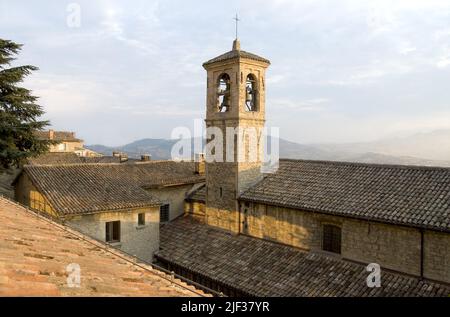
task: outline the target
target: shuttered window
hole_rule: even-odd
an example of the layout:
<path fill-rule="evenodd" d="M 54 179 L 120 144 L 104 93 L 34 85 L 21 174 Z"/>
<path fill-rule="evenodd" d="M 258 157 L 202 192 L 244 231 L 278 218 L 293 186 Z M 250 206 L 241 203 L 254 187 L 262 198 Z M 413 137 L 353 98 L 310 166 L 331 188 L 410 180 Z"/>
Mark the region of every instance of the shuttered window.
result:
<path fill-rule="evenodd" d="M 331 225 L 324 225 L 323 228 L 323 250 L 339 254 L 341 253 L 341 228 L 337 226 Z"/>

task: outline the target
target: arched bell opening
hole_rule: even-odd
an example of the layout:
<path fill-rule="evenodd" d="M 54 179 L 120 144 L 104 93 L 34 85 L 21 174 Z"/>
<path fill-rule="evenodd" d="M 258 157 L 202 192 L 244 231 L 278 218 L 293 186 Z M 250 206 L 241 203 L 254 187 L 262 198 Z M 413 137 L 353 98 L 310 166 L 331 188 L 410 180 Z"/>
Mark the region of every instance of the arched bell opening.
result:
<path fill-rule="evenodd" d="M 219 112 L 225 112 L 229 111 L 230 107 L 231 86 L 230 77 L 228 74 L 224 73 L 219 77 L 217 85 L 217 108 Z"/>
<path fill-rule="evenodd" d="M 245 106 L 245 110 L 248 112 L 254 112 L 258 111 L 257 101 L 258 97 L 258 93 L 257 95 L 258 90 L 256 77 L 252 74 L 247 75 L 246 84 L 246 93 Z"/>

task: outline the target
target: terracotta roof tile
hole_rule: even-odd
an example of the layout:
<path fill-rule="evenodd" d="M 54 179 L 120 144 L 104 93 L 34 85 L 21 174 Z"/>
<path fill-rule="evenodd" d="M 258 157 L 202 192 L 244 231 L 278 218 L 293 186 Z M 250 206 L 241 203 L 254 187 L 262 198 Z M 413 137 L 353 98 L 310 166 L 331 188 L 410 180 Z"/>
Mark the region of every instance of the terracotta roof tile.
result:
<path fill-rule="evenodd" d="M 384 165 L 322 161 L 280 160 L 280 166 L 278 171 L 269 175 L 259 183 L 242 194 L 239 199 L 303 210 L 320 212 L 337 215 L 411 226 L 450 232 L 450 168 Z"/>
<path fill-rule="evenodd" d="M 0 296 L 192 296 L 205 295 L 204 293 L 144 263 L 135 263 L 133 259 L 118 250 L 110 248 L 106 250 L 104 245 L 77 232 L 57 224 L 50 220 L 39 217 L 22 207 L 3 198 L 0 198 Z M 81 283 L 79 288 L 68 288 L 66 266 L 72 263 L 79 264 L 81 271 Z"/>

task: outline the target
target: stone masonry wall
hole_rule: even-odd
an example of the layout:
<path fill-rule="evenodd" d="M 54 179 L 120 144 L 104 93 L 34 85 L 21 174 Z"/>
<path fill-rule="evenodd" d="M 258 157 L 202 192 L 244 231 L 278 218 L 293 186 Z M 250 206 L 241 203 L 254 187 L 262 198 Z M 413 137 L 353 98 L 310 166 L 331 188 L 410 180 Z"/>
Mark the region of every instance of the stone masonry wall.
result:
<path fill-rule="evenodd" d="M 184 213 L 184 203 L 185 197 L 187 192 L 190 191 L 193 185 L 183 185 L 181 186 L 177 186 L 160 188 L 156 189 L 147 189 L 147 191 L 164 204 L 170 204 L 169 217 L 170 221 L 180 216 Z"/>
<path fill-rule="evenodd" d="M 418 229 L 327 215 L 261 204 L 256 204 L 241 202 L 242 218 L 241 232 L 248 235 L 278 242 L 308 250 L 322 252 L 322 229 L 324 224 L 333 224 L 342 228 L 341 255 L 344 258 L 364 263 L 378 263 L 384 268 L 419 276 L 421 272 L 421 235 Z M 425 231 L 424 238 L 424 277 L 439 281 L 450 282 L 450 234 Z"/>
<path fill-rule="evenodd" d="M 120 242 L 111 245 L 148 262 L 153 261 L 153 255 L 159 248 L 159 207 L 144 208 L 134 209 L 127 211 L 112 211 L 95 214 L 78 216 L 65 220 L 69 226 L 85 234 L 101 241 L 105 241 L 106 237 L 106 222 L 115 221 L 120 221 Z M 145 213 L 145 226 L 138 226 L 138 213 Z"/>

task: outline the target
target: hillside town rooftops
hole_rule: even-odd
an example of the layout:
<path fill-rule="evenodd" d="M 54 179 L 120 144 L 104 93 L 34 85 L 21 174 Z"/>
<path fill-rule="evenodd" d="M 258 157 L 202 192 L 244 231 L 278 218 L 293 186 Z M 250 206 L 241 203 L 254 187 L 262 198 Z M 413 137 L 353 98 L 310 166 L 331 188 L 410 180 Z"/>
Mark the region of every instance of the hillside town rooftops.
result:
<path fill-rule="evenodd" d="M 46 218 L 41 217 L 18 205 L 4 198 L 0 198 L 0 296 L 190 296 L 202 296 L 206 294 L 171 276 L 153 268 L 149 265 L 137 262 L 131 257 L 113 248 L 105 248 L 105 245 L 78 232 L 62 226 Z M 73 273 L 77 264 L 80 270 L 80 284 L 75 284 L 68 285 L 69 274 Z M 69 279 L 75 283 L 77 279 Z"/>
<path fill-rule="evenodd" d="M 268 175 L 260 182 L 242 194 L 240 200 L 249 201 L 301 210 L 382 222 L 441 231 L 450 233 L 450 168 L 411 166 L 370 164 L 324 161 L 313 161 L 282 159 L 277 172 Z"/>

